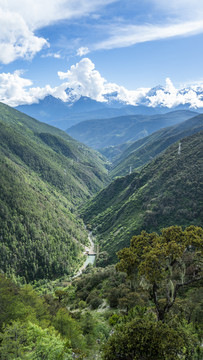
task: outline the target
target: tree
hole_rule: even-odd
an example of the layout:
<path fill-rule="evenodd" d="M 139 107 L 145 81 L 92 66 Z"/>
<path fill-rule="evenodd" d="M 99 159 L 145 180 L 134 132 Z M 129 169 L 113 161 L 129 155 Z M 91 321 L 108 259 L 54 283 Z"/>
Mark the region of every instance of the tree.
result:
<path fill-rule="evenodd" d="M 62 338 L 66 339 L 68 338 L 71 344 L 71 346 L 74 350 L 75 352 L 75 349 L 80 349 L 85 350 L 85 343 L 83 335 L 82 337 L 82 332 L 76 320 L 72 318 L 69 314 L 66 309 L 62 308 L 57 312 L 57 313 L 54 319 L 53 324 L 55 328 L 59 332 L 62 337 Z"/>
<path fill-rule="evenodd" d="M 143 230 L 141 235 L 135 236 L 131 239 L 131 243 L 129 248 L 125 248 L 117 253 L 120 261 L 117 265 L 118 270 L 126 272 L 131 281 L 133 288 L 137 283 L 144 288 L 148 288 L 156 308 L 157 319 L 164 322 L 166 314 L 168 313 L 174 304 L 179 291 L 183 286 L 188 286 L 203 279 L 202 274 L 203 228 L 192 226 L 188 227 L 183 231 L 181 227 L 175 226 L 162 229 L 161 235 L 154 233 L 149 234 Z"/>
<path fill-rule="evenodd" d="M 103 357 L 104 360 L 172 360 L 176 359 L 183 360 L 195 359 L 193 356 L 196 352 L 196 347 L 198 343 L 197 339 L 189 325 L 178 323 L 174 321 L 172 323 L 168 324 L 158 321 L 154 318 L 153 314 L 148 312 L 148 309 L 140 308 L 139 307 L 134 311 L 138 310 L 137 314 L 132 314 L 135 316 L 133 320 L 129 318 L 125 319 L 117 326 L 115 331 L 110 337 L 104 348 Z"/>
<path fill-rule="evenodd" d="M 72 352 L 67 341 L 61 339 L 61 338 L 53 327 L 50 327 L 46 329 L 43 329 L 39 326 L 30 322 L 26 323 L 22 323 L 17 321 L 6 327 L 3 334 L 0 334 L 1 343 L 0 350 L 0 358 L 3 360 L 15 360 L 19 359 L 35 360 L 39 359 L 50 360 L 68 360 L 72 359 Z"/>

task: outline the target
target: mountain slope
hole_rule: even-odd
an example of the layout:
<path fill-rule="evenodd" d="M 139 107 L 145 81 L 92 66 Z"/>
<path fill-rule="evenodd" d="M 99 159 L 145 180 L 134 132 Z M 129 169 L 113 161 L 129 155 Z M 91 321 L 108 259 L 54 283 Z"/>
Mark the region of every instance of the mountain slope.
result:
<path fill-rule="evenodd" d="M 28 105 L 20 105 L 16 107 L 16 109 L 41 121 L 64 130 L 71 126 L 83 121 L 93 119 L 100 119 L 114 117 L 124 115 L 142 114 L 148 115 L 170 111 L 167 109 L 155 109 L 151 107 L 141 106 L 135 106 L 123 104 L 116 100 L 112 101 L 107 98 L 107 102 L 99 102 L 88 97 L 82 96 L 78 99 L 72 99 L 72 101 L 64 102 L 48 94 L 43 100 L 39 100 L 39 102 Z"/>
<path fill-rule="evenodd" d="M 80 144 L 61 131 L 41 123 L 5 105 L 0 104 L 0 236 L 1 240 L 0 247 L 0 269 L 7 273 L 22 276 L 28 281 L 43 278 L 53 278 L 71 273 L 80 261 L 82 248 L 81 244 L 87 241 L 87 232 L 82 221 L 78 216 L 76 206 L 100 189 L 107 180 L 105 165 L 104 161 L 93 151 Z"/>
<path fill-rule="evenodd" d="M 37 103 L 32 104 L 28 105 L 20 105 L 16 107 L 16 109 L 43 122 L 44 122 L 62 129 L 66 129 L 70 126 L 80 121 L 84 120 L 84 113 L 89 112 L 98 112 L 98 110 L 105 110 L 107 104 L 103 102 L 98 102 L 87 97 L 82 96 L 77 100 L 72 103 L 70 102 L 65 102 L 50 95 L 41 100 Z"/>
<path fill-rule="evenodd" d="M 161 128 L 179 123 L 192 117 L 198 114 L 194 112 L 186 111 L 176 111 L 165 114 L 153 115 L 149 116 L 145 115 L 141 115 L 123 116 L 115 118 L 98 120 L 91 120 L 82 122 L 66 130 L 69 135 L 91 147 L 98 149 L 113 145 L 113 146 L 128 142 L 132 142 L 144 137 Z"/>
<path fill-rule="evenodd" d="M 11 150 L 16 153 L 27 165 L 32 167 L 47 181 L 55 181 L 50 178 L 57 177 L 60 183 L 59 188 L 65 192 L 69 198 L 79 197 L 78 195 L 83 198 L 92 194 L 102 188 L 107 178 L 107 172 L 104 167 L 105 163 L 101 156 L 85 146 L 77 142 L 64 132 L 48 125 L 31 118 L 3 104 L 0 104 L 0 119 L 19 133 L 16 137 L 12 137 L 9 144 Z M 24 145 L 20 146 L 17 137 L 23 136 Z M 7 141 L 9 141 L 9 137 L 2 136 L 2 145 Z M 72 186 L 72 196 L 68 189 Z M 48 169 L 46 172 L 41 170 L 46 167 Z M 29 157 L 34 158 L 33 162 Z M 75 191 L 75 197 L 73 193 Z"/>
<path fill-rule="evenodd" d="M 105 189 L 100 192 L 88 205 L 84 210 L 84 216 L 85 222 L 91 226 L 97 237 L 102 251 L 107 251 L 109 255 L 109 260 L 112 261 L 116 259 L 115 255 L 118 250 L 127 245 L 133 235 L 139 234 L 141 230 L 154 231 L 158 231 L 163 227 L 177 224 L 178 225 L 186 226 L 191 224 L 202 226 L 203 224 L 202 201 L 203 197 L 202 182 L 202 177 L 203 132 L 202 131 L 182 140 L 182 150 L 180 155 L 178 155 L 178 144 L 176 143 L 171 146 L 154 160 L 143 168 L 139 173 L 133 173 L 125 177 L 118 178 Z"/>
<path fill-rule="evenodd" d="M 150 161 L 169 146 L 178 140 L 197 132 L 203 130 L 203 115 L 198 115 L 198 116 L 171 127 L 165 128 L 158 131 L 148 136 L 133 143 L 124 150 L 121 155 L 113 164 L 114 165 L 111 173 L 111 177 L 120 176 L 128 175 L 130 167 L 132 171 Z"/>

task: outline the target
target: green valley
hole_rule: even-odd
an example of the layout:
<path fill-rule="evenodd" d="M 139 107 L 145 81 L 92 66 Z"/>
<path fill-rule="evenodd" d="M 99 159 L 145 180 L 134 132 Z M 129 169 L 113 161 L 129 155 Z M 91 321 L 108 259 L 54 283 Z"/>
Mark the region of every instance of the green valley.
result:
<path fill-rule="evenodd" d="M 100 156 L 74 140 L 61 131 L 39 122 L 1 103 L 0 110 L 0 202 L 1 207 L 0 220 L 0 235 L 1 239 L 0 266 L 5 273 L 22 277 L 27 281 L 43 278 L 53 278 L 72 273 L 81 261 L 82 244 L 87 243 L 87 232 L 82 221 L 78 215 L 77 206 L 101 188 L 107 180 L 107 173 L 104 160 Z"/>
<path fill-rule="evenodd" d="M 85 221 L 93 230 L 97 237 L 101 250 L 107 252 L 109 257 L 109 261 L 116 261 L 116 252 L 128 244 L 132 236 L 138 234 L 144 229 L 148 231 L 158 231 L 163 227 L 173 225 L 177 225 L 186 226 L 191 224 L 202 226 L 202 171 L 203 131 L 185 138 L 181 140 L 182 146 L 181 154 L 177 154 L 179 146 L 177 142 L 171 146 L 154 160 L 137 172 L 116 179 L 87 204 L 83 211 Z"/>
<path fill-rule="evenodd" d="M 203 239 L 202 220 L 202 114 L 157 132 L 130 144 L 124 143 L 108 150 L 112 154 L 120 154 L 111 169 L 109 161 L 99 153 L 71 138 L 67 133 L 31 118 L 5 105 L 0 104 L 0 326 L 0 359 L 5 360 L 69 360 L 73 359 L 86 360 L 141 360 L 200 360 L 202 356 L 202 243 Z M 84 250 L 88 254 L 88 239 L 91 230 L 96 246 L 91 247 L 96 254 L 96 264 L 81 268 L 85 260 Z M 129 170 L 129 166 L 135 171 L 125 176 Z"/>
<path fill-rule="evenodd" d="M 203 0 L 123 0 L 0 0 L 0 323 L 0 360 L 203 360 L 203 65 Z"/>
<path fill-rule="evenodd" d="M 131 115 L 115 117 L 106 119 L 86 120 L 67 129 L 67 133 L 76 139 L 95 149 L 102 149 L 107 147 L 120 145 L 127 142 L 130 143 L 145 137 L 162 128 L 180 123 L 197 115 L 194 111 L 182 110 L 178 111 L 173 111 L 165 114 L 145 115 Z"/>

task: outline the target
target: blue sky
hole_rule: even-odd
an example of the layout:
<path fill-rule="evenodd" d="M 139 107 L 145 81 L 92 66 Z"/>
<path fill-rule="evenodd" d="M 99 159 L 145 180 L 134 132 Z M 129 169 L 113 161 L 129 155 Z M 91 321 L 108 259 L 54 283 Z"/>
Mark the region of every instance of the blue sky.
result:
<path fill-rule="evenodd" d="M 166 78 L 170 79 L 176 89 L 195 83 L 202 87 L 203 79 L 203 69 L 202 65 L 203 51 L 203 0 L 197 0 L 67 0 L 19 0 L 15 2 L 11 0 L 0 0 L 0 100 L 12 105 L 35 102 L 47 94 L 51 94 L 66 101 L 65 86 L 74 87 L 74 95 L 82 94 L 103 101 L 102 94 L 109 91 L 117 91 L 130 103 L 135 104 L 138 97 L 137 89 L 144 88 L 140 93 L 144 94 L 150 88 L 160 84 L 167 87 Z M 174 97 L 175 92 L 171 86 Z"/>

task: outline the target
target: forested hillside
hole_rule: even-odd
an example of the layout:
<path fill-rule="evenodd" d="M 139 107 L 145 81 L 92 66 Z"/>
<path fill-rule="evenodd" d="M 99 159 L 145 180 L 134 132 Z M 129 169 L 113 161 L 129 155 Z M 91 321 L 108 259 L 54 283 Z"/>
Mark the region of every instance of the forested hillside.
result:
<path fill-rule="evenodd" d="M 127 144 L 123 144 L 124 152 L 123 150 L 121 154 L 113 163 L 111 173 L 111 177 L 127 175 L 131 168 L 131 171 L 141 167 L 152 160 L 169 146 L 178 140 L 197 132 L 203 130 L 203 115 L 199 115 L 193 118 L 176 125 L 162 129 L 127 146 Z M 113 152 L 113 149 L 110 150 Z"/>
<path fill-rule="evenodd" d="M 71 127 L 66 132 L 76 139 L 95 149 L 101 149 L 110 146 L 116 146 L 128 142 L 133 142 L 146 136 L 162 128 L 176 124 L 177 124 L 195 116 L 197 113 L 190 111 L 183 110 L 181 111 L 173 111 L 165 114 L 145 115 L 137 115 L 121 116 L 108 119 L 94 120 L 84 121 Z"/>
<path fill-rule="evenodd" d="M 106 181 L 107 177 L 104 161 L 96 153 L 77 142 L 61 131 L 39 122 L 1 103 L 0 110 L 0 235 L 1 240 L 0 267 L 4 272 L 21 276 L 27 281 L 42 278 L 55 278 L 65 274 L 69 274 L 77 267 L 81 260 L 80 256 L 82 249 L 81 245 L 87 240 L 87 233 L 82 221 L 77 213 L 76 206 L 100 189 Z"/>
<path fill-rule="evenodd" d="M 203 217 L 202 210 L 202 173 L 203 131 L 181 140 L 182 148 L 180 155 L 178 152 L 179 143 L 175 143 L 153 161 L 144 167 L 140 172 L 136 172 L 124 177 L 118 178 L 105 189 L 100 192 L 86 207 L 83 213 L 85 221 L 93 230 L 97 237 L 99 243 L 102 251 L 106 251 L 110 261 L 116 260 L 116 252 L 123 247 L 129 244 L 131 237 L 137 234 L 143 229 L 150 231 L 158 231 L 163 227 L 173 225 L 177 225 L 186 226 L 192 224 L 201 226 Z"/>

